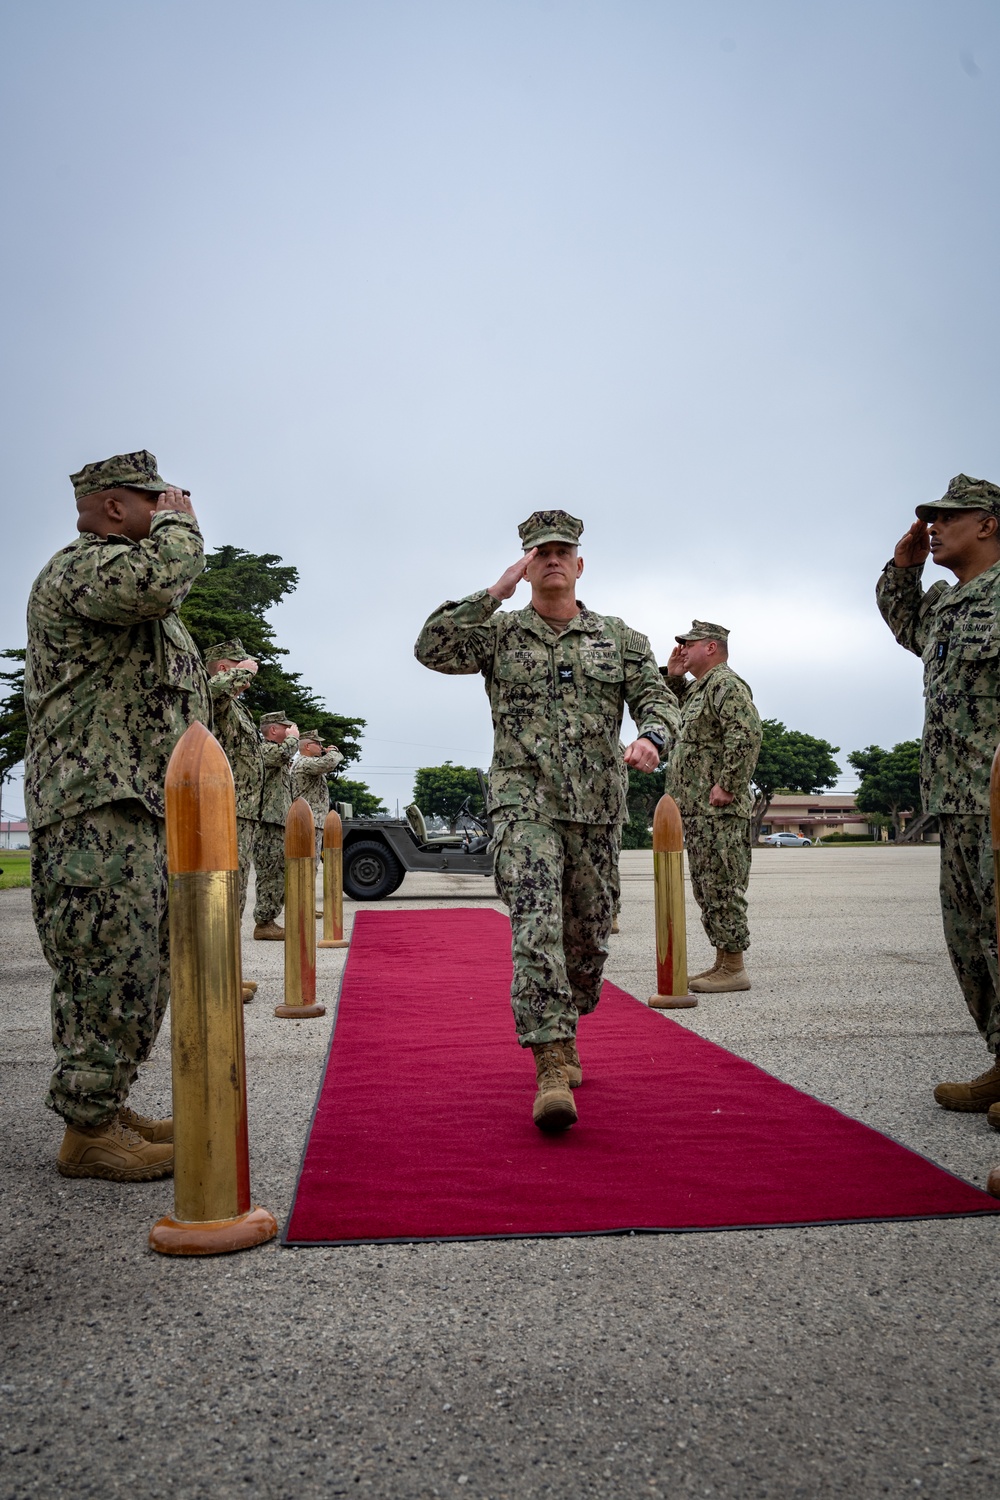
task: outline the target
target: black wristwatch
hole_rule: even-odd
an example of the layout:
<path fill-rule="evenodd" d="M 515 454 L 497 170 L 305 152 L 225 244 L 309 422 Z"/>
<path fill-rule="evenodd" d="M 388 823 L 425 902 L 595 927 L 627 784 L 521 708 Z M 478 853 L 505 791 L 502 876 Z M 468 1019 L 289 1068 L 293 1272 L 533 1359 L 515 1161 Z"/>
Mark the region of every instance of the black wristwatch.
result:
<path fill-rule="evenodd" d="M 644 738 L 650 741 L 656 749 L 658 754 L 662 754 L 665 744 L 665 737 L 657 731 L 653 730 L 642 733 L 638 738 Z"/>

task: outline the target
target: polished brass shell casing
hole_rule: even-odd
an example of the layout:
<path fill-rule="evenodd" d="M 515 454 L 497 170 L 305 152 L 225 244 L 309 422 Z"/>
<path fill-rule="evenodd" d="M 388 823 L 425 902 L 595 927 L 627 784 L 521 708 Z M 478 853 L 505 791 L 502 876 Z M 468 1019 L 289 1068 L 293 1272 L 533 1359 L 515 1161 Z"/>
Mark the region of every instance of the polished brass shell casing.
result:
<path fill-rule="evenodd" d="M 169 917 L 171 952 L 171 1020 L 175 1162 L 175 1217 L 182 1221 L 224 1220 L 249 1212 L 250 1204 L 239 915 L 239 874 L 231 869 L 174 874 L 170 876 Z"/>
<path fill-rule="evenodd" d="M 683 827 L 679 811 L 673 799 L 665 794 L 658 803 L 653 822 L 654 909 L 655 913 L 657 993 L 649 1002 L 657 1009 L 691 1008 L 697 1005 L 696 997 L 688 994 L 683 838 Z"/>
<path fill-rule="evenodd" d="M 323 948 L 348 948 L 349 942 L 344 938 L 343 921 L 343 854 L 342 845 L 328 846 L 324 840 L 323 856 L 323 937 L 317 945 Z"/>

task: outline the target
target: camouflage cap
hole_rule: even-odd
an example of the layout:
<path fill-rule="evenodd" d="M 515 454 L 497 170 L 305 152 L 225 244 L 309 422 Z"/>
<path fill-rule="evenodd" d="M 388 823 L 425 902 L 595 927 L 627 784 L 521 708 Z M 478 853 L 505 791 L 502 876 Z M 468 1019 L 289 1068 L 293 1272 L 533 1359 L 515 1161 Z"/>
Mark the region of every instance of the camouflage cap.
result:
<path fill-rule="evenodd" d="M 563 510 L 547 510 L 534 512 L 518 529 L 524 550 L 528 551 L 547 542 L 557 541 L 577 545 L 584 528 L 583 522 Z"/>
<path fill-rule="evenodd" d="M 915 513 L 920 520 L 931 520 L 936 512 L 943 510 L 983 510 L 1000 517 L 1000 488 L 988 481 L 974 478 L 960 473 L 951 480 L 944 496 L 937 502 L 918 505 Z"/>
<path fill-rule="evenodd" d="M 265 713 L 260 716 L 259 723 L 262 728 L 274 724 L 290 726 L 295 722 L 289 718 L 283 711 L 273 711 Z"/>
<path fill-rule="evenodd" d="M 321 746 L 322 742 L 318 731 L 314 730 L 304 731 L 300 736 L 300 744 L 313 743 Z"/>
<path fill-rule="evenodd" d="M 210 664 L 224 660 L 238 662 L 247 658 L 247 653 L 241 641 L 238 638 L 220 643 L 209 648 L 204 652 L 205 663 Z"/>
<path fill-rule="evenodd" d="M 85 465 L 81 470 L 70 476 L 75 496 L 78 500 L 92 493 L 121 486 L 138 489 L 158 494 L 170 487 L 157 471 L 156 457 L 145 449 L 132 453 L 117 455 L 105 460 Z"/>
<path fill-rule="evenodd" d="M 681 644 L 704 640 L 715 640 L 724 644 L 728 643 L 729 630 L 713 623 L 699 620 L 693 620 L 691 630 L 687 633 L 675 636 L 675 640 Z"/>

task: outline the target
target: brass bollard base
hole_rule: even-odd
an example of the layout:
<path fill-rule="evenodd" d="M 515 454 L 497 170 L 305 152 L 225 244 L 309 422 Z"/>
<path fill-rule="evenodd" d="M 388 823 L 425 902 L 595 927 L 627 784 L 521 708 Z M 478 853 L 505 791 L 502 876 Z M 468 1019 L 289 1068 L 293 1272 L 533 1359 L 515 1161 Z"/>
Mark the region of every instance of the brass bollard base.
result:
<path fill-rule="evenodd" d="M 181 1256 L 222 1254 L 250 1248 L 274 1238 L 278 1232 L 278 1223 L 269 1211 L 259 1206 L 242 1215 L 217 1221 L 190 1222 L 180 1221 L 168 1216 L 161 1219 L 154 1225 L 149 1235 L 149 1248 L 163 1254 Z"/>
<path fill-rule="evenodd" d="M 325 1015 L 326 1011 L 325 1006 L 317 1004 L 299 1006 L 282 1004 L 276 1007 L 274 1011 L 275 1017 L 286 1018 L 294 1018 L 298 1019 L 319 1017 Z"/>
<path fill-rule="evenodd" d="M 649 1007 L 659 1009 L 692 1008 L 698 1006 L 698 999 L 692 995 L 675 996 L 667 995 L 655 995 L 648 1000 Z"/>
<path fill-rule="evenodd" d="M 334 939 L 321 939 L 317 941 L 317 948 L 346 948 L 350 946 L 350 941 L 346 939 L 342 939 L 338 940 Z"/>

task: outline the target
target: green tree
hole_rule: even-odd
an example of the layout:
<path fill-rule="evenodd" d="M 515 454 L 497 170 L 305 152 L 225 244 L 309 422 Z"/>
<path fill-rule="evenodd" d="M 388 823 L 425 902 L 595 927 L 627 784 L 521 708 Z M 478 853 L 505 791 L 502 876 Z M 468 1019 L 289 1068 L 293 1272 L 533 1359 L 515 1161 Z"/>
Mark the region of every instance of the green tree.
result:
<path fill-rule="evenodd" d="M 26 653 L 24 649 L 7 649 L 0 652 L 0 658 L 17 664 L 12 670 L 0 671 L 0 681 L 8 685 L 7 695 L 0 700 L 0 785 L 10 779 L 14 769 L 23 761 L 27 735 L 27 723 L 24 700 L 24 665 Z"/>
<path fill-rule="evenodd" d="M 221 641 L 239 637 L 248 653 L 261 664 L 256 678 L 243 699 L 253 714 L 283 710 L 303 729 L 317 729 L 324 743 L 336 743 L 348 765 L 361 755 L 360 735 L 366 720 L 330 712 L 322 700 L 301 682 L 301 674 L 286 671 L 280 662 L 289 652 L 277 645 L 274 628 L 265 614 L 298 586 L 298 570 L 274 554 L 254 554 L 228 544 L 207 555 L 205 569 L 193 585 L 179 612 L 201 651 Z"/>
<path fill-rule="evenodd" d="M 485 817 L 485 810 L 476 769 L 452 764 L 448 761 L 439 766 L 418 768 L 414 785 L 413 800 L 425 816 L 440 817 L 447 820 L 451 831 L 455 831 L 457 815 L 466 797 L 470 797 L 470 808 L 476 817 Z"/>
<path fill-rule="evenodd" d="M 779 720 L 763 720 L 761 752 L 751 780 L 754 793 L 752 812 L 752 840 L 756 843 L 762 824 L 775 793 L 779 790 L 807 794 L 816 794 L 835 785 L 841 770 L 832 757 L 840 751 L 826 741 L 795 730 L 789 730 Z"/>
<path fill-rule="evenodd" d="M 902 832 L 902 813 L 920 810 L 919 760 L 920 744 L 918 740 L 897 743 L 889 752 L 875 745 L 849 754 L 847 758 L 852 767 L 859 772 L 861 780 L 856 797 L 856 804 L 860 812 L 888 816 L 898 839 Z"/>
<path fill-rule="evenodd" d="M 622 827 L 622 847 L 628 849 L 644 849 L 652 847 L 651 825 L 655 808 L 665 789 L 665 768 L 662 764 L 657 771 L 648 774 L 628 767 L 627 820 Z"/>
<path fill-rule="evenodd" d="M 339 802 L 351 803 L 355 818 L 365 818 L 374 817 L 386 812 L 384 805 L 365 783 L 336 776 L 327 777 L 332 806 Z"/>

